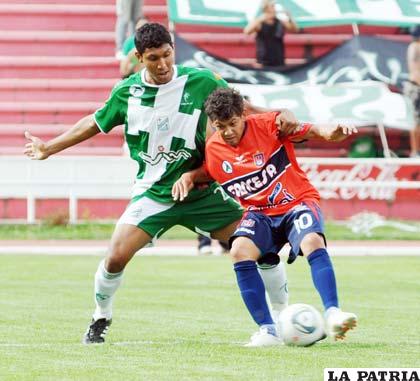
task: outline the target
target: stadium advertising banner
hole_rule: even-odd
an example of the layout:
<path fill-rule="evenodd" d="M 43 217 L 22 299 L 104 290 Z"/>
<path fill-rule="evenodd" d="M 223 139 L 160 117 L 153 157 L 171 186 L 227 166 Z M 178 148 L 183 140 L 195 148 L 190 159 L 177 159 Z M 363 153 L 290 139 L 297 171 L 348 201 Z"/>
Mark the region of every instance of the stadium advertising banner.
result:
<path fill-rule="evenodd" d="M 416 204 L 420 196 L 420 189 L 408 186 L 411 181 L 418 181 L 419 169 L 419 162 L 412 159 L 403 159 L 391 161 L 384 159 L 370 159 L 366 160 L 356 159 L 327 159 L 305 158 L 299 160 L 302 168 L 306 173 L 311 182 L 316 186 L 320 194 L 322 206 L 327 218 L 332 218 L 340 220 L 348 218 L 356 214 L 367 210 L 388 218 L 394 218 L 418 220 L 418 214 Z M 403 189 L 393 186 L 396 182 L 405 183 L 407 187 Z"/>
<path fill-rule="evenodd" d="M 420 23 L 420 7 L 417 0 L 327 0 L 318 1 L 297 0 L 276 0 L 279 16 L 282 17 L 282 10 L 286 9 L 291 13 L 300 27 L 307 27 L 333 25 L 354 24 L 385 25 L 396 26 L 410 26 Z M 261 1 L 192 0 L 168 0 L 170 21 L 177 23 L 202 24 L 237 27 L 243 27 L 251 20 L 261 13 Z"/>
<path fill-rule="evenodd" d="M 223 59 L 211 55 L 176 35 L 175 38 L 177 63 L 189 66 L 207 68 L 218 73 L 229 82 L 255 84 L 270 84 L 277 85 L 300 84 L 333 84 L 343 82 L 350 82 L 366 80 L 376 80 L 402 89 L 402 83 L 408 79 L 406 56 L 408 43 L 391 41 L 383 38 L 364 36 L 358 36 L 344 43 L 327 54 L 309 63 L 290 69 L 277 72 L 255 69 L 241 65 L 235 65 Z"/>
<path fill-rule="evenodd" d="M 330 85 L 298 85 L 284 86 L 231 84 L 244 95 L 248 97 L 253 104 L 271 109 L 287 108 L 291 110 L 299 120 L 311 122 L 349 122 L 360 126 L 367 125 L 374 125 L 381 123 L 386 126 L 406 130 L 412 129 L 415 125 L 411 103 L 406 98 L 399 94 L 391 92 L 386 85 L 373 81 L 363 81 Z"/>
<path fill-rule="evenodd" d="M 0 157 L 0 203 L 0 213 L 3 220 L 20 219 L 43 218 L 47 217 L 52 205 L 56 209 L 70 209 L 70 218 L 72 223 L 87 216 L 91 219 L 108 218 L 117 218 L 123 212 L 130 197 L 131 180 L 137 171 L 137 164 L 128 157 L 85 157 L 57 156 L 41 162 L 31 161 L 23 157 L 14 156 L 8 157 Z M 388 218 L 418 220 L 418 201 L 420 197 L 419 174 L 420 159 L 359 159 L 337 158 L 297 158 L 311 181 L 320 191 L 322 205 L 326 218 L 345 219 L 366 210 L 377 213 Z M 10 207 L 8 200 L 13 200 L 14 207 Z M 32 217 L 26 212 L 33 209 Z M 43 199 L 42 203 L 38 204 L 37 199 Z M 44 176 L 38 176 L 41 170 Z M 73 178 L 67 177 L 70 172 Z"/>

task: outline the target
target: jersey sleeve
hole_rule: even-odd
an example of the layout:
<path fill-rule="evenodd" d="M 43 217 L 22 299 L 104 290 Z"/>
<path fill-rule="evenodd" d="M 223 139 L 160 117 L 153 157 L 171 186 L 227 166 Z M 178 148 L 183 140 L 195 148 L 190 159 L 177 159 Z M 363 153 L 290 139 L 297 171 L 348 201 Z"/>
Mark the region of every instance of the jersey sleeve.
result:
<path fill-rule="evenodd" d="M 295 130 L 295 133 L 290 135 L 287 137 L 289 140 L 293 138 L 304 137 L 302 136 L 306 135 L 312 126 L 312 124 L 310 123 L 300 123 L 299 127 Z"/>
<path fill-rule="evenodd" d="M 213 75 L 216 83 L 216 87 L 221 87 L 226 88 L 228 87 L 228 83 L 224 80 L 220 74 L 213 72 L 212 73 Z"/>
<path fill-rule="evenodd" d="M 219 74 L 206 69 L 203 69 L 200 74 L 202 79 L 204 79 L 205 86 L 206 86 L 209 91 L 209 94 L 217 88 L 224 87 L 222 88 L 227 88 L 228 84 Z"/>
<path fill-rule="evenodd" d="M 126 106 L 123 101 L 124 97 L 121 96 L 124 89 L 119 82 L 113 89 L 108 99 L 102 107 L 95 112 L 94 117 L 95 122 L 99 128 L 102 132 L 107 133 L 113 129 L 114 127 L 125 123 L 125 114 Z"/>
<path fill-rule="evenodd" d="M 278 131 L 276 123 L 276 118 L 279 114 L 279 112 L 266 112 L 268 113 L 258 114 L 256 115 L 258 119 L 258 124 L 265 127 L 269 131 L 270 135 L 278 136 L 277 135 Z"/>

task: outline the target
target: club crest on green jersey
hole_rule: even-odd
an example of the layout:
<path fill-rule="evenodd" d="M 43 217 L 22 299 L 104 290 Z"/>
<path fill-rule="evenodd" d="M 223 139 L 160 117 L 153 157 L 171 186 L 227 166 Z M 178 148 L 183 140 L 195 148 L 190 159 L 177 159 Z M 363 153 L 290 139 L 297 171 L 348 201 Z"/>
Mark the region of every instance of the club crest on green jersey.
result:
<path fill-rule="evenodd" d="M 186 91 L 183 95 L 182 100 L 180 104 L 182 106 L 189 106 L 193 105 L 193 103 L 190 94 L 187 92 Z"/>
<path fill-rule="evenodd" d="M 141 86 L 136 84 L 131 86 L 130 85 L 129 92 L 133 97 L 140 98 L 143 94 L 145 91 L 145 89 Z"/>

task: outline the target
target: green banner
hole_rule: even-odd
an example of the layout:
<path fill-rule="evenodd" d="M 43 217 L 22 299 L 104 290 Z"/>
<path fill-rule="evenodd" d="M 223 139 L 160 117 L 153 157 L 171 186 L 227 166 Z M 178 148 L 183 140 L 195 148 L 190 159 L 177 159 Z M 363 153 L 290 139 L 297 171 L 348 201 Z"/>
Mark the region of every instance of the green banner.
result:
<path fill-rule="evenodd" d="M 332 122 L 352 123 L 359 126 L 374 125 L 380 123 L 388 127 L 406 130 L 413 129 L 415 125 L 412 106 L 408 99 L 400 94 L 391 92 L 385 84 L 373 81 L 363 81 L 363 82 L 335 84 L 331 86 L 325 85 L 299 85 L 283 86 L 231 84 L 231 86 L 239 90 L 243 95 L 247 95 L 253 104 L 271 109 L 288 108 L 293 112 L 299 120 L 315 123 Z"/>
<path fill-rule="evenodd" d="M 406 27 L 420 24 L 420 2 L 415 0 L 294 0 L 276 0 L 279 18 L 285 17 L 284 10 L 288 10 L 293 16 L 299 27 L 353 24 L 381 25 Z M 238 27 L 243 27 L 261 12 L 261 2 L 257 0 L 168 0 L 170 20 L 175 23 L 202 24 Z"/>

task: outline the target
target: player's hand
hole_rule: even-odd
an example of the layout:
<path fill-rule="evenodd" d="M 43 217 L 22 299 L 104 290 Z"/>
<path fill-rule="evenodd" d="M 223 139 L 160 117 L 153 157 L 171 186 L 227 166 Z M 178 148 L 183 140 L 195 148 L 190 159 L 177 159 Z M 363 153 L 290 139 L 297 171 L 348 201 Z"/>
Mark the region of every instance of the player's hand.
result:
<path fill-rule="evenodd" d="M 358 133 L 357 127 L 353 126 L 347 126 L 339 124 L 338 124 L 334 129 L 330 131 L 329 141 L 339 142 L 344 140 L 351 135 L 354 134 Z"/>
<path fill-rule="evenodd" d="M 190 190 L 194 188 L 194 182 L 191 174 L 189 173 L 185 173 L 173 184 L 172 191 L 172 196 L 174 201 L 182 201 L 187 197 Z"/>
<path fill-rule="evenodd" d="M 49 157 L 49 155 L 47 151 L 47 147 L 44 141 L 36 137 L 31 135 L 29 131 L 25 131 L 25 138 L 29 140 L 29 141 L 25 146 L 24 154 L 31 158 L 33 160 L 43 160 Z"/>
<path fill-rule="evenodd" d="M 277 115 L 276 119 L 276 123 L 278 132 L 277 133 L 278 138 L 282 138 L 287 136 L 292 135 L 297 132 L 300 127 L 300 124 L 293 113 L 289 110 L 282 110 L 280 114 Z"/>

